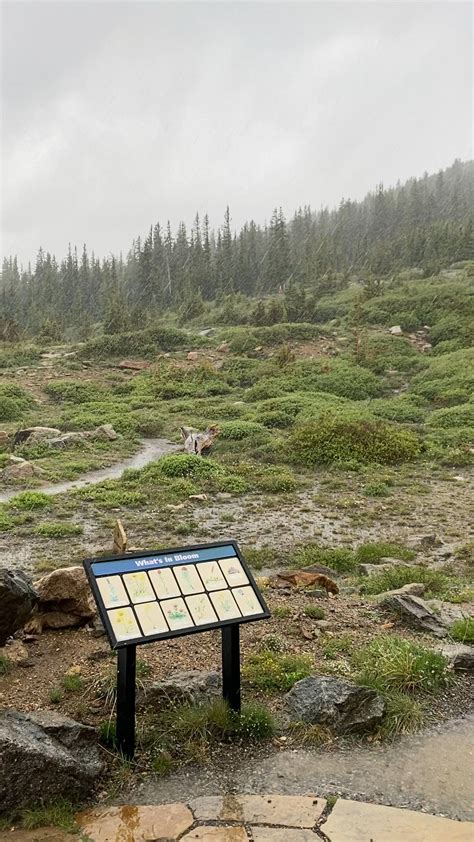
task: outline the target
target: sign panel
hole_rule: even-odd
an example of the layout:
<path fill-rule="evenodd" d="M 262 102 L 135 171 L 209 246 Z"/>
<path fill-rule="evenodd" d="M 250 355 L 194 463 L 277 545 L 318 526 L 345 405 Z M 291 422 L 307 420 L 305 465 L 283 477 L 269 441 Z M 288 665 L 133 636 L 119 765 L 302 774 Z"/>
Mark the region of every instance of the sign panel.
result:
<path fill-rule="evenodd" d="M 209 544 L 155 553 L 141 553 L 86 560 L 84 565 L 101 618 L 113 648 L 149 642 L 269 617 L 268 608 L 236 543 L 231 541 L 222 544 Z"/>

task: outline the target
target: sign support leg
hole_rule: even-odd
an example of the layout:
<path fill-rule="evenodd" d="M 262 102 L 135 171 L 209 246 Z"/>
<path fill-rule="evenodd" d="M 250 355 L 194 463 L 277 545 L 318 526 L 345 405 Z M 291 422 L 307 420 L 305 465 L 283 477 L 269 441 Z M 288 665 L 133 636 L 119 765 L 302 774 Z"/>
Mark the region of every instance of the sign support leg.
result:
<path fill-rule="evenodd" d="M 136 668 L 136 646 L 132 645 L 117 649 L 117 700 L 116 731 L 118 748 L 125 758 L 129 760 L 133 759 L 135 748 L 135 696 L 136 690 L 135 686 Z"/>
<path fill-rule="evenodd" d="M 240 637 L 239 632 L 240 628 L 238 624 L 231 625 L 222 627 L 222 666 L 223 698 L 229 705 L 230 709 L 239 713 L 241 709 L 240 657 Z"/>

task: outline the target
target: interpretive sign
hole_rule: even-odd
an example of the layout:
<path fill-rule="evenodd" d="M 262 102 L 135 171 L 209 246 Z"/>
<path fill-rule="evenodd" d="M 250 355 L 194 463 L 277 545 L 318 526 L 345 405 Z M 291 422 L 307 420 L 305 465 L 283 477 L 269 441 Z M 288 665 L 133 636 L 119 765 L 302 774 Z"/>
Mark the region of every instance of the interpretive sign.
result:
<path fill-rule="evenodd" d="M 135 685 L 136 645 L 221 628 L 222 635 L 223 696 L 234 710 L 240 710 L 240 663 L 239 624 L 264 619 L 271 615 L 236 542 L 218 543 L 154 552 L 146 552 L 85 560 L 84 565 L 100 615 L 111 645 L 118 653 L 117 706 L 117 738 L 119 746 L 127 758 L 134 755 Z"/>

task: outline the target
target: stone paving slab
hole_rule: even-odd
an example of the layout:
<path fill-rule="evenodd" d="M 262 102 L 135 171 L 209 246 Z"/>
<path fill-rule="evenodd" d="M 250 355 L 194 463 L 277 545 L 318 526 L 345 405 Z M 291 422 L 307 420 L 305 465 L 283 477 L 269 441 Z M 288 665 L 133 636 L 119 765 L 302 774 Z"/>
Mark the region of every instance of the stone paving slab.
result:
<path fill-rule="evenodd" d="M 198 842 L 249 842 L 249 838 L 246 831 L 243 827 L 235 827 L 225 826 L 216 827 L 201 825 L 188 833 L 181 839 L 190 842 L 194 840 Z"/>
<path fill-rule="evenodd" d="M 320 838 L 312 831 L 307 829 L 285 828 L 251 827 L 253 842 L 320 842 Z"/>
<path fill-rule="evenodd" d="M 428 814 L 391 807 L 339 799 L 336 803 L 326 823 L 322 824 L 321 829 L 331 842 L 405 842 L 466 842 L 474 842 L 474 823 L 456 821 Z"/>
<path fill-rule="evenodd" d="M 157 806 L 126 806 L 96 809 L 80 816 L 79 821 L 82 832 L 93 842 L 154 842 L 158 839 L 166 839 L 171 841 L 177 839 L 194 824 L 193 814 L 183 802 Z"/>
<path fill-rule="evenodd" d="M 243 824 L 258 824 L 277 825 L 298 828 L 313 828 L 321 816 L 326 806 L 326 800 L 312 796 L 258 795 L 242 795 L 238 796 L 212 796 L 198 798 L 192 801 L 189 805 L 198 821 L 224 821 L 239 822 Z"/>

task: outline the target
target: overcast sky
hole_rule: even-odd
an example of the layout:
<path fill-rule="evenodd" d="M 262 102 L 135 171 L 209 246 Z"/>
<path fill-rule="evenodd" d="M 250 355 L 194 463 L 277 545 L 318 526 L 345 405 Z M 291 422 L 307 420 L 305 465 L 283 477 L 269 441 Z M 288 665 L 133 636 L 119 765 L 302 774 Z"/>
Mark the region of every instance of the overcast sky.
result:
<path fill-rule="evenodd" d="M 69 242 L 81 248 L 84 242 L 99 255 L 128 250 L 133 238 L 157 221 L 191 223 L 196 211 L 209 214 L 212 225 L 220 225 L 228 202 L 234 228 L 251 218 L 263 223 L 277 204 L 290 216 L 299 205 L 334 205 L 344 198 L 360 198 L 380 180 L 386 185 L 450 165 L 455 158 L 472 158 L 472 6 L 468 3 L 447 2 L 425 3 L 260 3 L 58 2 L 16 2 L 2 2 L 2 253 L 33 261 L 40 245 L 62 258 Z"/>

